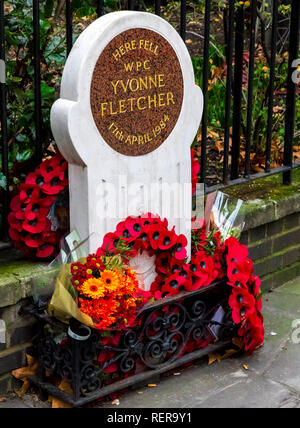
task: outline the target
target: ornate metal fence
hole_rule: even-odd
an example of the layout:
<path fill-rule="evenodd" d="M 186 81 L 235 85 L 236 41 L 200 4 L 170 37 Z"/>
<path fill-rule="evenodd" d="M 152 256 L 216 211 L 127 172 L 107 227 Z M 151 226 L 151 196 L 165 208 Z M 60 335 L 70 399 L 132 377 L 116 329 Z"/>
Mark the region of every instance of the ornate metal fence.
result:
<path fill-rule="evenodd" d="M 40 365 L 40 374 L 30 377 L 30 381 L 43 391 L 75 406 L 81 406 L 96 399 L 140 383 L 145 383 L 155 376 L 171 370 L 223 348 L 231 342 L 232 338 L 237 336 L 238 326 L 233 323 L 230 308 L 228 304 L 229 289 L 224 281 L 219 281 L 193 292 L 186 292 L 151 303 L 145 306 L 136 321 L 136 326 L 117 333 L 118 337 L 115 343 L 107 343 L 107 334 L 94 330 L 88 338 L 82 340 L 66 333 L 67 327 L 46 315 L 42 307 L 28 306 L 24 310 L 39 319 L 40 333 L 35 342 L 36 352 Z M 59 383 L 61 379 L 67 379 L 72 389 L 72 394 L 67 394 L 54 385 L 54 378 Z M 106 369 L 114 365 L 114 377 L 109 380 L 105 377 Z M 191 340 L 194 344 L 192 351 L 188 345 Z M 215 315 L 221 310 L 221 318 Z"/>

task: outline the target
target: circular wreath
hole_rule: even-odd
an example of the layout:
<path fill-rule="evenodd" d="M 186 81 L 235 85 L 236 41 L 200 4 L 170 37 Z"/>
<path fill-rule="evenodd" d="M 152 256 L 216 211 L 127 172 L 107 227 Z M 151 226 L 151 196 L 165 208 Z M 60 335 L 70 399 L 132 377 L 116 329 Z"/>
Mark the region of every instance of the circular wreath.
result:
<path fill-rule="evenodd" d="M 204 227 L 193 230 L 192 239 L 193 243 L 191 261 L 187 264 L 187 239 L 183 234 L 177 235 L 174 228 L 168 230 L 168 221 L 149 213 L 138 217 L 131 216 L 117 225 L 116 230 L 105 235 L 102 246 L 97 251 L 98 256 L 108 254 L 118 254 L 121 241 L 130 249 L 130 257 L 134 257 L 140 252 L 147 251 L 150 256 L 155 255 L 156 278 L 152 283 L 149 291 L 145 292 L 146 298 L 156 300 L 177 294 L 183 291 L 192 291 L 209 285 L 216 279 L 227 278 L 227 284 L 232 288 L 228 304 L 232 310 L 232 321 L 239 326 L 238 334 L 243 340 L 246 351 L 250 353 L 263 343 L 264 331 L 263 324 L 261 295 L 259 278 L 253 274 L 253 261 L 249 258 L 247 246 L 243 245 L 233 236 L 222 242 L 220 231 L 211 232 L 207 237 Z M 190 351 L 198 346 L 207 346 L 202 342 L 187 345 Z"/>
<path fill-rule="evenodd" d="M 53 216 L 49 216 L 53 210 L 53 206 L 58 196 L 68 189 L 67 170 L 67 163 L 59 152 L 55 156 L 44 161 L 41 164 L 35 171 L 27 176 L 25 183 L 20 185 L 19 190 L 19 194 L 13 198 L 10 205 L 11 211 L 8 217 L 9 227 L 9 235 L 15 247 L 23 251 L 25 255 L 31 258 L 38 258 L 43 259 L 55 256 L 59 250 L 59 243 L 62 231 L 53 224 Z M 195 152 L 191 148 L 192 182 L 192 192 L 194 193 L 198 179 L 199 168 L 199 164 L 195 158 Z"/>
<path fill-rule="evenodd" d="M 19 192 L 11 201 L 10 207 L 11 211 L 8 217 L 9 227 L 9 235 L 13 242 L 15 247 L 21 250 L 29 257 L 35 257 L 43 259 L 57 255 L 61 235 L 61 231 L 57 225 L 53 224 L 55 216 L 53 213 L 55 203 L 59 207 L 58 198 L 68 186 L 67 171 L 67 163 L 59 152 L 56 155 L 42 162 L 40 166 L 33 172 L 28 175 L 24 183 L 20 185 Z"/>

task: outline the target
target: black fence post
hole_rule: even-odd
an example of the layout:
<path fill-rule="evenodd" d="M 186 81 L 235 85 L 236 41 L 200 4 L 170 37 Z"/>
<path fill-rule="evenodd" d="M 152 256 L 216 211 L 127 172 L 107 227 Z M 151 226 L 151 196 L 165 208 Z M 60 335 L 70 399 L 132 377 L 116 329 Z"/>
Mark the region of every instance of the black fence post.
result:
<path fill-rule="evenodd" d="M 205 0 L 205 15 L 204 22 L 205 20 L 204 35 L 204 41 L 203 64 L 203 81 L 202 88 L 204 101 L 202 123 L 201 148 L 200 173 L 200 180 L 205 186 L 206 176 L 206 161 L 207 155 L 206 151 L 207 135 L 207 99 L 208 89 L 209 67 L 209 57 L 210 35 L 210 22 L 211 4 L 211 0 Z"/>
<path fill-rule="evenodd" d="M 250 170 L 250 159 L 251 145 L 252 123 L 253 94 L 254 61 L 255 51 L 256 22 L 257 16 L 257 0 L 252 0 L 251 9 L 251 25 L 250 44 L 249 55 L 248 78 L 248 89 L 247 112 L 246 139 L 245 150 L 245 167 L 244 176 L 249 178 Z"/>
<path fill-rule="evenodd" d="M 66 16 L 66 36 L 67 52 L 67 56 L 68 56 L 72 48 L 73 41 L 72 40 L 73 35 L 72 20 L 72 5 L 70 0 L 66 0 L 66 8 L 65 12 Z"/>
<path fill-rule="evenodd" d="M 104 15 L 104 0 L 98 0 L 97 2 L 97 6 L 96 13 L 97 11 L 97 16 L 100 17 Z"/>
<path fill-rule="evenodd" d="M 180 34 L 183 40 L 185 41 L 186 39 L 186 0 L 181 0 L 181 4 L 180 21 Z"/>
<path fill-rule="evenodd" d="M 161 0 L 155 0 L 155 14 L 159 16 L 160 16 L 161 12 Z"/>
<path fill-rule="evenodd" d="M 3 192 L 2 219 L 1 235 L 6 241 L 8 238 L 8 228 L 7 217 L 9 209 L 9 180 L 8 157 L 7 123 L 7 115 L 6 80 L 5 57 L 5 35 L 4 12 L 4 3 L 2 0 L 0 3 L 0 102 L 1 138 L 2 167 L 2 172 L 6 178 L 6 188 Z"/>
<path fill-rule="evenodd" d="M 232 64 L 233 58 L 234 34 L 234 16 L 235 0 L 229 0 L 229 11 L 228 24 L 226 33 L 227 35 L 226 58 L 227 67 L 226 86 L 225 114 L 225 122 L 224 145 L 224 150 L 223 173 L 223 182 L 227 184 L 228 178 L 228 168 L 229 150 L 230 128 L 231 104 L 232 81 L 233 73 L 233 68 Z"/>
<path fill-rule="evenodd" d="M 275 72 L 276 63 L 277 45 L 278 9 L 278 0 L 273 0 L 273 10 L 272 25 L 271 48 L 270 73 L 269 86 L 268 114 L 267 132 L 266 149 L 266 156 L 265 171 L 268 172 L 270 171 L 271 145 L 272 145 L 273 110 L 274 100 L 274 94 Z"/>
<path fill-rule="evenodd" d="M 299 41 L 300 17 L 300 4 L 299 0 L 292 0 L 292 6 L 290 24 L 289 56 L 289 65 L 287 81 L 286 107 L 285 126 L 284 156 L 284 165 L 290 167 L 290 170 L 283 173 L 283 184 L 288 185 L 292 183 L 293 148 L 295 112 L 296 103 L 297 67 L 293 62 L 298 59 Z"/>
<path fill-rule="evenodd" d="M 39 4 L 39 0 L 33 0 L 33 39 L 34 53 L 33 57 L 34 61 L 34 108 L 35 130 L 36 135 L 35 142 L 35 161 L 37 165 L 41 162 L 42 158 L 42 153 L 41 130 L 42 125 L 41 104 L 41 71 L 40 62 L 41 58 L 40 53 L 40 19 Z"/>
<path fill-rule="evenodd" d="M 233 123 L 232 150 L 231 180 L 237 179 L 239 175 L 240 139 L 241 141 L 242 101 L 242 88 L 243 66 L 244 40 L 244 6 L 239 4 L 236 14 L 236 26 L 235 49 L 235 59 L 234 82 L 234 90 Z"/>
<path fill-rule="evenodd" d="M 128 0 L 128 9 L 130 10 L 134 10 L 135 8 L 135 0 Z"/>

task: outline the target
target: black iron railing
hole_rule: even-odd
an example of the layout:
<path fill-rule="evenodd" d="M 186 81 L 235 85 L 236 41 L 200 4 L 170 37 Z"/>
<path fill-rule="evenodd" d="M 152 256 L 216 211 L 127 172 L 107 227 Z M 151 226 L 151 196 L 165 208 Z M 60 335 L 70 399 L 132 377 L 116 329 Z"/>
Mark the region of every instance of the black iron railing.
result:
<path fill-rule="evenodd" d="M 45 311 L 45 304 L 22 306 L 22 313 L 34 316 L 39 322 L 39 333 L 34 341 L 34 354 L 39 360 L 39 375 L 30 377 L 29 381 L 45 393 L 44 399 L 49 394 L 77 407 L 82 406 L 97 399 L 138 384 L 146 384 L 153 378 L 211 353 L 219 351 L 232 344 L 232 338 L 236 337 L 239 326 L 232 322 L 232 311 L 228 304 L 228 291 L 221 280 L 191 292 L 183 292 L 175 296 L 171 296 L 146 305 L 140 313 L 135 327 L 119 331 L 121 337 L 116 345 L 104 344 L 104 333 L 93 329 L 90 337 L 83 341 L 71 338 L 67 332 L 68 326 L 49 316 Z M 45 373 L 50 373 L 58 379 L 64 378 L 71 384 L 73 394 L 66 394 L 49 382 Z M 104 371 L 112 364 L 117 366 L 113 383 L 105 381 Z M 221 310 L 224 314 L 221 321 L 215 321 L 215 313 Z M 81 324 L 73 319 L 69 324 L 71 329 Z M 108 354 L 108 361 L 100 362 L 99 355 Z M 198 343 L 194 350 L 190 352 L 187 343 Z M 58 337 L 63 338 L 63 345 L 59 343 Z M 117 334 L 116 330 L 110 334 Z"/>
<path fill-rule="evenodd" d="M 283 172 L 283 183 L 287 185 L 291 184 L 293 167 L 297 166 L 293 161 L 293 146 L 295 126 L 296 91 L 297 85 L 292 77 L 294 71 L 293 64 L 299 54 L 300 0 L 290 0 L 291 12 L 288 32 L 289 36 L 289 63 L 286 81 L 284 153 L 284 165 L 271 170 L 272 140 L 272 122 L 274 102 L 274 88 L 276 64 L 276 55 L 278 43 L 278 23 L 280 0 L 272 0 L 272 27 L 269 58 L 270 73 L 268 91 L 268 114 L 264 172 L 252 175 L 250 164 L 253 130 L 252 122 L 253 114 L 253 81 L 255 62 L 256 25 L 257 11 L 260 0 L 251 0 L 251 8 L 247 10 L 247 19 L 250 24 L 250 35 L 246 38 L 245 29 L 245 8 L 236 6 L 236 0 L 228 0 L 225 37 L 226 49 L 226 80 L 224 142 L 223 172 L 216 186 L 210 184 L 206 188 L 207 193 L 220 186 L 249 180 L 279 172 Z M 40 162 L 43 156 L 42 134 L 43 135 L 41 80 L 40 31 L 40 0 L 33 0 L 32 7 L 34 74 L 34 112 L 35 134 L 35 159 L 36 165 Z M 209 97 L 209 67 L 211 35 L 211 20 L 212 0 L 204 0 L 205 5 L 203 54 L 199 51 L 199 56 L 203 55 L 203 67 L 202 72 L 203 80 L 201 85 L 204 96 L 204 109 L 201 133 L 200 182 L 207 183 L 207 164 L 209 160 L 207 150 L 208 125 L 207 112 Z M 7 123 L 6 84 L 3 80 L 0 85 L 1 152 L 2 156 L 1 171 L 7 178 L 7 191 L 0 191 L 3 196 L 0 208 L 2 212 L 2 233 L 7 236 L 7 217 L 9 205 L 9 168 L 8 159 L 9 153 L 7 129 Z M 243 96 L 243 75 L 245 68 L 243 57 L 245 49 L 249 50 L 248 71 L 245 141 L 245 157 L 243 169 L 240 164 L 242 108 Z M 73 33 L 71 0 L 66 0 L 65 4 L 66 24 L 66 55 L 71 51 Z M 3 64 L 5 60 L 5 27 L 4 2 L 0 1 L 0 58 Z M 186 41 L 187 29 L 187 10 L 189 3 L 181 0 L 179 27 L 181 38 Z M 95 3 L 98 16 L 105 14 L 104 0 L 99 0 Z M 161 0 L 153 1 L 154 10 L 157 15 L 161 14 Z M 132 0 L 128 0 L 127 9 L 133 10 L 139 7 L 139 2 Z M 230 138 L 232 138 L 232 146 L 230 151 Z M 230 124 L 233 115 L 232 130 Z M 231 168 L 229 161 L 231 155 Z"/>

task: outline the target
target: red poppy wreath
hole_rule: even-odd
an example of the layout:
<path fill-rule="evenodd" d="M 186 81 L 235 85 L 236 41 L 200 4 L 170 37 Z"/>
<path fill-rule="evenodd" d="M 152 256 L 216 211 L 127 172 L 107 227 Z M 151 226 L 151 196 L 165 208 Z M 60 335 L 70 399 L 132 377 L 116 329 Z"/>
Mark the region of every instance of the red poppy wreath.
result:
<path fill-rule="evenodd" d="M 174 228 L 168 230 L 168 221 L 149 213 L 135 218 L 131 216 L 118 224 L 116 230 L 105 235 L 102 246 L 97 251 L 97 256 L 119 254 L 120 243 L 128 248 L 127 258 L 133 258 L 140 252 L 146 251 L 150 256 L 155 255 L 156 278 L 151 284 L 149 291 L 144 292 L 145 301 L 152 299 L 156 300 L 177 294 L 182 291 L 192 291 L 209 285 L 216 279 L 225 278 L 231 290 L 230 298 L 228 303 L 232 310 L 232 321 L 239 326 L 238 334 L 243 340 L 246 352 L 251 353 L 263 343 L 264 336 L 260 282 L 259 278 L 253 274 L 253 263 L 249 256 L 247 247 L 243 245 L 234 237 L 230 237 L 223 242 L 220 231 L 213 230 L 207 235 L 205 231 L 205 225 L 192 231 L 192 254 L 190 263 L 187 263 L 187 238 L 183 235 L 177 235 Z M 188 343 L 188 349 L 197 349 L 205 345 L 201 339 L 199 343 Z"/>
<path fill-rule="evenodd" d="M 65 219 L 57 215 L 59 208 L 66 204 L 68 199 L 63 193 L 68 188 L 67 169 L 67 163 L 58 152 L 54 157 L 47 159 L 33 172 L 28 175 L 24 183 L 20 185 L 19 192 L 12 200 L 10 205 L 11 211 L 8 217 L 9 227 L 9 235 L 13 242 L 15 247 L 23 251 L 28 257 L 45 259 L 56 255 L 58 251 L 60 239 L 64 229 L 68 229 L 68 225 L 63 223 L 69 223 Z"/>
<path fill-rule="evenodd" d="M 66 194 L 68 190 L 67 169 L 67 163 L 59 152 L 53 157 L 45 160 L 35 171 L 27 176 L 25 183 L 20 185 L 19 190 L 19 194 L 13 198 L 10 205 L 11 211 L 8 218 L 9 226 L 9 235 L 15 247 L 23 251 L 27 257 L 44 259 L 53 257 L 59 252 L 59 243 L 62 233 L 68 230 L 68 211 L 66 206 L 68 199 Z M 194 159 L 195 151 L 191 150 L 192 181 L 193 193 L 194 193 L 198 179 L 199 167 L 198 161 Z M 64 219 L 60 216 L 59 225 L 56 225 L 59 214 L 54 218 L 61 205 L 65 208 L 62 210 Z"/>

